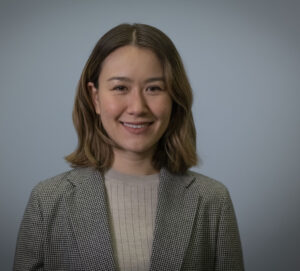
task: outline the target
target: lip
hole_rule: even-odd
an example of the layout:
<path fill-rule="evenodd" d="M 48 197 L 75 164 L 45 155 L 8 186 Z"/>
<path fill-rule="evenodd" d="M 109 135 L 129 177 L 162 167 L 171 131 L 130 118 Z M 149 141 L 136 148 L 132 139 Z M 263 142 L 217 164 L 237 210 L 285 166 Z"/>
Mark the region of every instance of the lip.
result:
<path fill-rule="evenodd" d="M 148 121 L 146 122 L 126 122 L 120 121 L 121 125 L 125 128 L 125 130 L 132 134 L 137 134 L 135 135 L 146 133 L 149 129 L 153 122 Z"/>

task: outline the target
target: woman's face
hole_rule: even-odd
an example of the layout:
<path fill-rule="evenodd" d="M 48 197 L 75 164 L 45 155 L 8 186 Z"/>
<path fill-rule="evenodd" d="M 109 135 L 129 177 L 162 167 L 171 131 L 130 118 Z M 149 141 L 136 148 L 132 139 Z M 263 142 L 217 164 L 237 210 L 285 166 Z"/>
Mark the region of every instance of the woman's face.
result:
<path fill-rule="evenodd" d="M 104 60 L 98 82 L 99 86 L 97 90 L 91 81 L 88 85 L 91 91 L 96 112 L 99 114 L 104 128 L 111 139 L 116 143 L 118 152 L 128 153 L 145 156 L 151 160 L 153 152 L 157 143 L 167 129 L 170 119 L 172 107 L 172 101 L 168 91 L 162 66 L 156 55 L 150 50 L 129 45 L 119 48 L 114 51 Z M 116 148 L 114 151 L 116 156 Z"/>

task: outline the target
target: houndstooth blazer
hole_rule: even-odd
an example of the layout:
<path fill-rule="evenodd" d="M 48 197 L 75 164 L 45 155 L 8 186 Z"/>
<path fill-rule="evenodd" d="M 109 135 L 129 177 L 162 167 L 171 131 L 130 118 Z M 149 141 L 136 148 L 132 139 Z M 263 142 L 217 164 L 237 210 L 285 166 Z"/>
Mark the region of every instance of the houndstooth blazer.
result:
<path fill-rule="evenodd" d="M 20 228 L 17 244 L 14 265 L 14 270 L 91 270 L 116 271 L 116 266 L 112 247 L 104 181 L 100 173 L 90 168 L 77 168 L 40 183 L 34 188 L 27 206 Z M 172 174 L 165 169 L 161 169 L 160 176 L 157 211 L 152 252 L 150 263 L 150 271 L 200 270 L 207 271 L 239 271 L 244 270 L 239 235 L 235 216 L 231 200 L 227 189 L 220 183 L 205 176 L 192 172 L 181 176 Z"/>

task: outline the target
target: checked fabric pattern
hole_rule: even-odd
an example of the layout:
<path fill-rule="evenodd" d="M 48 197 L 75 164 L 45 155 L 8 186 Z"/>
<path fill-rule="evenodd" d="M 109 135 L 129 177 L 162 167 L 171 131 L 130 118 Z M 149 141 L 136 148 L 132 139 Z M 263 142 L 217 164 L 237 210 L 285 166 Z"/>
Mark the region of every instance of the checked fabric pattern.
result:
<path fill-rule="evenodd" d="M 23 217 L 18 236 L 14 265 L 14 271 L 39 270 L 93 270 L 114 271 L 116 267 L 112 245 L 104 180 L 99 172 L 91 168 L 77 168 L 42 182 L 33 189 Z M 235 214 L 229 193 L 223 184 L 198 173 L 190 172 L 184 175 L 175 175 L 163 168 L 159 175 L 158 201 L 150 266 L 150 271 L 244 271 L 243 261 L 239 234 Z"/>

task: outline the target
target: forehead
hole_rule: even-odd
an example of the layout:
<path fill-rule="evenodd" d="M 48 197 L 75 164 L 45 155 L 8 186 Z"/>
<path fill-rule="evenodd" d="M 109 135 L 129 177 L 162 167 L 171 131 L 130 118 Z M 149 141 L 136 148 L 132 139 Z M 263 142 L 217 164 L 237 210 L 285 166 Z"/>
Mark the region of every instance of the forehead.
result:
<path fill-rule="evenodd" d="M 154 52 L 152 50 L 131 45 L 127 45 L 129 46 L 124 46 L 117 49 L 107 56 L 103 62 L 101 70 L 100 77 L 112 76 L 147 76 L 147 74 L 150 76 L 163 76 L 163 70 L 161 62 Z"/>

